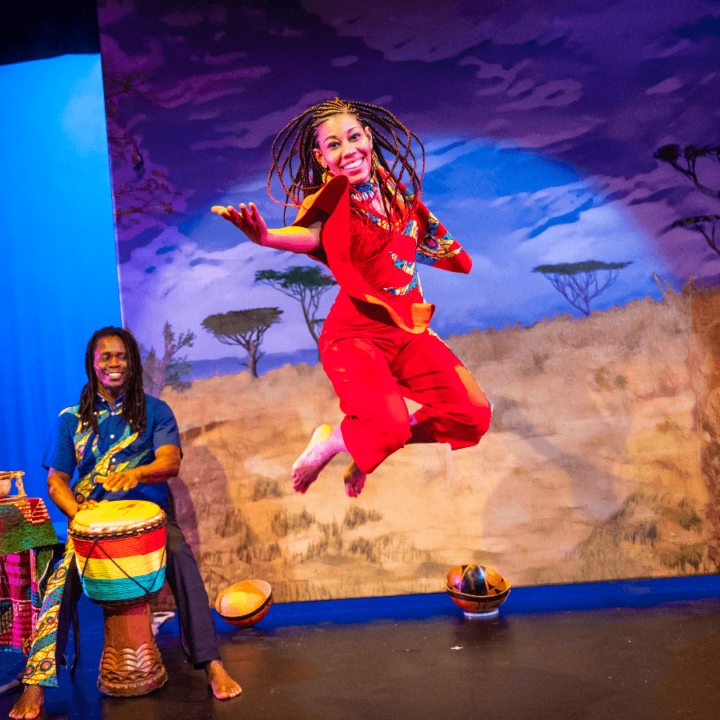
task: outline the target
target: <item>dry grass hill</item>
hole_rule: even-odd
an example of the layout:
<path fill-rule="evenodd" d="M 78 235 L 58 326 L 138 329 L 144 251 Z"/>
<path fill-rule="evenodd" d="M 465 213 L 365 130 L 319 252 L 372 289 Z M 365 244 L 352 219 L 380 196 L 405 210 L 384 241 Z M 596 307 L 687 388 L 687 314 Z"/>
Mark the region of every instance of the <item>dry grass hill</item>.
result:
<path fill-rule="evenodd" d="M 292 492 L 289 470 L 317 425 L 341 421 L 337 400 L 320 366 L 286 366 L 254 381 L 247 372 L 197 381 L 183 394 L 168 390 L 163 395 L 179 417 L 185 452 L 181 475 L 173 484 L 181 522 L 194 549 L 212 601 L 223 586 L 254 576 L 271 582 L 277 602 L 441 591 L 449 568 L 472 561 L 494 567 L 516 586 L 717 572 L 719 531 L 711 517 L 720 489 L 720 477 L 710 477 L 718 445 L 717 396 L 720 362 L 713 353 L 720 315 L 720 294 L 696 289 L 680 297 L 668 291 L 663 302 L 640 300 L 577 321 L 566 315 L 525 328 L 482 331 L 450 338 L 447 342 L 473 373 L 495 406 L 491 429 L 478 447 L 453 453 L 444 446 L 410 446 L 390 458 L 370 478 L 360 499 L 346 498 L 341 477 L 347 460 L 335 459 L 305 496 Z"/>

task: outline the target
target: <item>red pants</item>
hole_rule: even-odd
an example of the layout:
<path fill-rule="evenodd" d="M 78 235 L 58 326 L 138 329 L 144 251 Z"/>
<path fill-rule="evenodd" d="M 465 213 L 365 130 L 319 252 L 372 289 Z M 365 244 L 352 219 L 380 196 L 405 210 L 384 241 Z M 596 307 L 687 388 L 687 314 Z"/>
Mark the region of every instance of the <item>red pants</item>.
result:
<path fill-rule="evenodd" d="M 370 323 L 361 329 L 342 329 L 331 323 L 332 327 L 326 326 L 320 341 L 320 352 L 323 366 L 340 400 L 340 407 L 345 416 L 341 426 L 346 447 L 361 471 L 369 474 L 386 458 L 409 442 L 429 442 L 448 443 L 453 449 L 475 446 L 490 426 L 491 405 L 470 373 L 439 338 L 427 331 L 420 335 L 413 335 L 397 328 L 377 323 Z M 416 424 L 412 426 L 404 397 L 421 404 L 422 408 L 415 413 Z"/>

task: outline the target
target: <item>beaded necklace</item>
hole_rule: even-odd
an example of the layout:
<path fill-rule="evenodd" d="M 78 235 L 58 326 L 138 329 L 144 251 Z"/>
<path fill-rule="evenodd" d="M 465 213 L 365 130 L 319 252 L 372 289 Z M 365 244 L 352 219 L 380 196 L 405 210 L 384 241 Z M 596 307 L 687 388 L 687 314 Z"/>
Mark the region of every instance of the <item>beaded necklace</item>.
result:
<path fill-rule="evenodd" d="M 367 180 L 361 183 L 350 185 L 350 192 L 352 199 L 359 203 L 370 205 L 379 194 L 379 186 L 376 174 L 373 172 Z"/>

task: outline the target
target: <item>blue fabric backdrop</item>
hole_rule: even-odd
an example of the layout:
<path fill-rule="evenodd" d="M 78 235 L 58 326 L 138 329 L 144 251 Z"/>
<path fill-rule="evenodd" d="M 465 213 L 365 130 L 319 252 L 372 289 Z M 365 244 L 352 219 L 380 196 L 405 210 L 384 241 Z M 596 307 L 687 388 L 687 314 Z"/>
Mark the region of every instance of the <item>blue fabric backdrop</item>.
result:
<path fill-rule="evenodd" d="M 0 155 L 4 171 L 0 183 L 0 394 L 0 470 L 25 470 L 27 494 L 46 496 L 45 473 L 40 464 L 49 431 L 58 411 L 77 402 L 84 379 L 84 349 L 90 334 L 100 326 L 121 323 L 100 59 L 99 55 L 67 55 L 54 58 L 0 66 L 0 96 L 5 110 L 0 120 Z M 63 517 L 49 504 L 54 521 Z"/>

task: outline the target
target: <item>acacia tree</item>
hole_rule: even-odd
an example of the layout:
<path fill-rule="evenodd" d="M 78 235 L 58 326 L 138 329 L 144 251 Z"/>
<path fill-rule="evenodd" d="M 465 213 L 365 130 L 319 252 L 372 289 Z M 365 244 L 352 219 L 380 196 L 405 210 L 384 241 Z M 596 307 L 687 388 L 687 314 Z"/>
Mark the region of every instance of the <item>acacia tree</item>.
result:
<path fill-rule="evenodd" d="M 332 277 L 322 275 L 318 266 L 294 266 L 282 272 L 278 272 L 274 270 L 260 270 L 255 273 L 255 281 L 271 286 L 286 295 L 300 302 L 306 324 L 314 341 L 319 345 L 319 336 L 324 319 L 317 318 L 320 301 L 324 293 L 338 284 Z"/>
<path fill-rule="evenodd" d="M 715 189 L 709 186 L 704 178 L 708 173 L 708 169 L 715 163 L 720 164 L 720 146 L 712 146 L 698 147 L 688 144 L 681 152 L 680 145 L 664 145 L 654 153 L 653 157 L 670 165 L 692 181 L 696 188 L 706 195 L 720 201 L 720 189 Z M 720 214 L 709 214 L 690 217 L 674 222 L 671 227 L 682 227 L 702 235 L 710 248 L 720 256 L 720 249 L 716 232 L 720 219 Z M 705 173 L 701 178 L 700 167 L 704 167 Z M 698 166 L 698 159 L 704 159 L 702 166 Z"/>
<path fill-rule="evenodd" d="M 170 323 L 166 321 L 163 332 L 164 344 L 164 354 L 159 358 L 153 346 L 143 362 L 143 384 L 146 392 L 155 397 L 159 397 L 164 387 L 168 386 L 180 391 L 184 391 L 190 387 L 193 382 L 182 380 L 182 376 L 190 374 L 192 367 L 185 357 L 176 357 L 176 353 L 184 347 L 192 347 L 196 335 L 191 331 L 180 335 L 176 338 Z M 143 346 L 139 346 L 142 357 Z"/>
<path fill-rule="evenodd" d="M 582 312 L 586 317 L 590 315 L 590 302 L 615 283 L 620 270 L 628 266 L 631 262 L 623 262 L 607 263 L 591 260 L 577 263 L 564 263 L 553 265 L 542 265 L 534 268 L 532 272 L 539 272 L 544 274 L 552 284 L 565 298 L 571 305 Z M 604 273 L 601 278 L 598 273 Z"/>
<path fill-rule="evenodd" d="M 257 364 L 264 355 L 259 349 L 265 333 L 270 326 L 279 322 L 279 316 L 284 312 L 277 308 L 256 308 L 210 315 L 201 322 L 204 329 L 215 336 L 220 342 L 230 345 L 240 345 L 248 352 L 248 361 L 244 363 L 249 369 L 253 378 L 257 378 Z"/>

